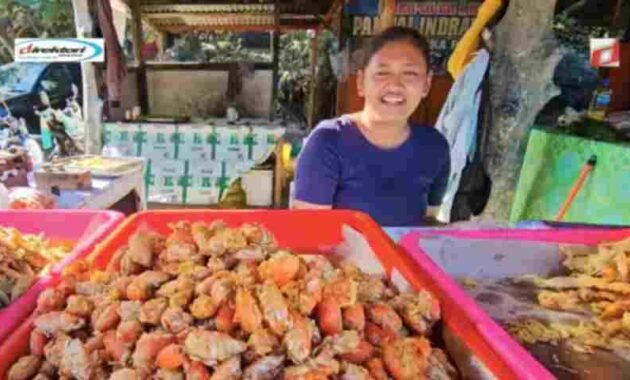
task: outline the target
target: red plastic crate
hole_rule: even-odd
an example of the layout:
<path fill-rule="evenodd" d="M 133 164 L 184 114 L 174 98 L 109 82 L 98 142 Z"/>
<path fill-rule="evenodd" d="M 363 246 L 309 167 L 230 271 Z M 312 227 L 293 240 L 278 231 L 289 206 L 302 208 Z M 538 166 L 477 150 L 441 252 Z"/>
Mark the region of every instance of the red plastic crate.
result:
<path fill-rule="evenodd" d="M 374 252 L 383 267 L 385 273 L 389 275 L 395 268 L 415 289 L 424 288 L 432 292 L 441 302 L 444 325 L 467 346 L 484 365 L 499 379 L 548 379 L 552 376 L 528 354 L 524 351 L 521 364 L 525 365 L 527 371 L 522 370 L 519 365 L 514 365 L 503 360 L 501 353 L 486 340 L 492 337 L 479 330 L 475 318 L 460 302 L 462 297 L 453 297 L 450 293 L 453 288 L 458 289 L 453 282 L 436 281 L 430 268 L 419 265 L 406 255 L 381 229 L 372 219 L 362 213 L 346 211 L 244 211 L 169 210 L 167 211 L 150 211 L 137 214 L 128 219 L 101 245 L 97 247 L 94 253 L 94 268 L 104 268 L 116 250 L 127 243 L 128 238 L 140 227 L 147 227 L 158 232 L 167 233 L 169 223 L 183 220 L 208 222 L 220 219 L 232 226 L 254 222 L 261 223 L 274 234 L 280 246 L 289 248 L 300 253 L 326 253 L 343 241 L 342 226 L 346 225 L 361 233 Z M 28 352 L 29 335 L 32 329 L 32 315 L 0 348 L 0 379 L 15 360 Z"/>
<path fill-rule="evenodd" d="M 21 233 L 30 234 L 38 234 L 43 233 L 47 239 L 70 241 L 75 243 L 73 250 L 65 259 L 54 265 L 49 274 L 38 279 L 36 283 L 19 298 L 7 307 L 0 310 L 0 343 L 26 319 L 36 306 L 37 298 L 44 289 L 55 284 L 57 276 L 65 265 L 88 254 L 96 244 L 105 238 L 123 219 L 123 215 L 117 212 L 94 210 L 9 210 L 0 212 L 0 226 L 17 228 Z"/>

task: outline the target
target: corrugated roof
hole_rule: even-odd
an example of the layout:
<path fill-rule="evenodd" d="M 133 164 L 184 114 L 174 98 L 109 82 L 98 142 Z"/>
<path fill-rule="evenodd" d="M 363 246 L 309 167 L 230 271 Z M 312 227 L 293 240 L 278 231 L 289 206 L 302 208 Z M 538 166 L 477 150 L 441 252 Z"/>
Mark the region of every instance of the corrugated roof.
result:
<path fill-rule="evenodd" d="M 240 13 L 263 12 L 274 12 L 274 6 L 275 2 L 271 0 L 255 1 L 187 1 L 183 4 L 180 2 L 169 0 L 141 0 L 142 8 L 150 12 L 192 12 L 215 13 Z M 280 13 L 325 14 L 336 0 L 283 0 L 278 2 L 279 9 Z"/>
<path fill-rule="evenodd" d="M 141 0 L 141 16 L 156 28 L 168 31 L 190 30 L 199 27 L 209 30 L 212 26 L 223 27 L 235 26 L 244 27 L 250 26 L 263 27 L 275 27 L 276 4 L 273 0 L 255 1 L 223 1 L 225 2 L 192 0 L 184 4 L 175 1 L 163 0 Z M 278 2 L 278 13 L 281 27 L 296 28 L 309 28 L 316 27 L 323 17 L 337 0 L 283 0 Z"/>
<path fill-rule="evenodd" d="M 163 18 L 150 18 L 151 23 L 156 27 L 161 28 L 161 27 L 184 26 L 209 26 L 214 25 L 218 26 L 241 25 L 253 25 L 257 26 L 270 25 L 274 24 L 274 15 L 192 15 L 180 16 L 175 16 Z"/>
<path fill-rule="evenodd" d="M 235 5 L 225 4 L 169 4 L 159 5 L 153 4 L 151 5 L 142 5 L 141 8 L 142 12 L 146 14 L 151 13 L 170 13 L 174 12 L 197 13 L 273 13 L 275 9 L 274 4 L 239 4 Z"/>

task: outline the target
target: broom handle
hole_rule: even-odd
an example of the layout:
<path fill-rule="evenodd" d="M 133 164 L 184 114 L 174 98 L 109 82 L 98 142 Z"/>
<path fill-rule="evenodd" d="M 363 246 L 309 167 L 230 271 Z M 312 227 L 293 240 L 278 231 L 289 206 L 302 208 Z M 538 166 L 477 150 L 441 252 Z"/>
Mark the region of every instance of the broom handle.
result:
<path fill-rule="evenodd" d="M 556 222 L 560 222 L 564 217 L 568 211 L 573 202 L 588 176 L 594 167 L 596 163 L 596 156 L 591 156 L 587 162 L 582 168 L 579 176 L 576 182 L 571 189 L 567 198 L 563 204 L 555 219 Z"/>

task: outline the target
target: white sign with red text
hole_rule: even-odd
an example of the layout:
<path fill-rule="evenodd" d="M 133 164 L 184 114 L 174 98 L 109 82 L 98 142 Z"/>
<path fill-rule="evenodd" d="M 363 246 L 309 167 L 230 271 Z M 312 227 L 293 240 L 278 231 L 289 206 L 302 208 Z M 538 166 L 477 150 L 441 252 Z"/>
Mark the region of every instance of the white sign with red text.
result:
<path fill-rule="evenodd" d="M 17 62 L 104 62 L 104 40 L 101 38 L 19 38 L 15 39 L 14 52 L 14 60 Z"/>
<path fill-rule="evenodd" d="M 594 38 L 590 40 L 590 62 L 593 67 L 620 67 L 620 44 L 618 40 L 613 38 Z"/>

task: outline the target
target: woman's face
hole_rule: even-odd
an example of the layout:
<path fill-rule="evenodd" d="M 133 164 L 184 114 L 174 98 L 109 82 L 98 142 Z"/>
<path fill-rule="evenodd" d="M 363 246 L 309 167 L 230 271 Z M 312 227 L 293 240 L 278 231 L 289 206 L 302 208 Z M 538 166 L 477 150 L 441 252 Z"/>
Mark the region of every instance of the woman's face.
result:
<path fill-rule="evenodd" d="M 419 49 L 409 42 L 403 40 L 385 44 L 378 52 L 373 55 L 365 69 L 358 73 L 358 89 L 359 95 L 365 98 L 365 108 L 373 119 L 380 121 L 406 121 L 416 109 L 421 101 L 428 93 L 431 82 L 431 76 L 427 63 Z"/>

